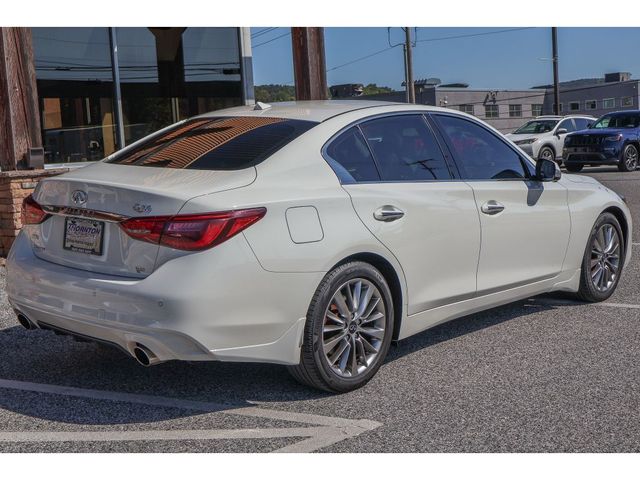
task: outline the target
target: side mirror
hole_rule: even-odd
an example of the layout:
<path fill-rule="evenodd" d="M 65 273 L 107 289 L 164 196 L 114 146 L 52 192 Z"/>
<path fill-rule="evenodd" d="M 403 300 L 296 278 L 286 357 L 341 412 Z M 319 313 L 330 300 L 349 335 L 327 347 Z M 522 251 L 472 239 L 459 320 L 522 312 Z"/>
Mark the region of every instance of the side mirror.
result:
<path fill-rule="evenodd" d="M 541 159 L 536 162 L 536 180 L 543 182 L 558 181 L 561 177 L 561 171 L 558 165 L 555 161 L 546 159 Z"/>
<path fill-rule="evenodd" d="M 563 134 L 569 133 L 567 132 L 569 131 L 565 128 L 561 128 L 556 131 L 556 135 L 559 136 Z"/>

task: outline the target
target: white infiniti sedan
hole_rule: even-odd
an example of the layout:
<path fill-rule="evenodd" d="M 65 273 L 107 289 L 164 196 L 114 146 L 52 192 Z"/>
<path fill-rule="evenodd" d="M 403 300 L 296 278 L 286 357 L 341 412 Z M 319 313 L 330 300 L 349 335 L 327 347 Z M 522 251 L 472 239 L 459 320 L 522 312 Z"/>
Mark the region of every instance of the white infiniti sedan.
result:
<path fill-rule="evenodd" d="M 343 392 L 362 386 L 380 369 L 392 340 L 401 339 L 457 317 L 549 291 L 574 292 L 585 301 L 604 301 L 614 292 L 631 251 L 631 216 L 622 198 L 589 177 L 562 175 L 553 161 L 541 160 L 535 165 L 521 149 L 478 119 L 455 111 L 425 106 L 359 101 L 323 101 L 237 107 L 186 120 L 152 135 L 91 166 L 41 181 L 24 203 L 23 228 L 7 259 L 7 293 L 22 325 L 115 344 L 146 366 L 169 360 L 253 361 L 286 364 L 297 380 L 324 390 Z"/>

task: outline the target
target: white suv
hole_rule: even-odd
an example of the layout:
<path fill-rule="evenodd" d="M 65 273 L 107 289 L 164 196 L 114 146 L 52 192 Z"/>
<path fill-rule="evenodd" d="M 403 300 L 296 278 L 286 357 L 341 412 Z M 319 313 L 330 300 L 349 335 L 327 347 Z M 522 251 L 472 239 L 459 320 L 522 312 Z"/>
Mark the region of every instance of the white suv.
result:
<path fill-rule="evenodd" d="M 505 135 L 527 153 L 535 160 L 541 159 L 554 160 L 561 164 L 564 141 L 567 134 L 575 131 L 587 129 L 596 120 L 594 117 L 573 115 L 564 117 L 558 116 L 540 116 L 533 120 L 526 123 L 512 133 Z"/>

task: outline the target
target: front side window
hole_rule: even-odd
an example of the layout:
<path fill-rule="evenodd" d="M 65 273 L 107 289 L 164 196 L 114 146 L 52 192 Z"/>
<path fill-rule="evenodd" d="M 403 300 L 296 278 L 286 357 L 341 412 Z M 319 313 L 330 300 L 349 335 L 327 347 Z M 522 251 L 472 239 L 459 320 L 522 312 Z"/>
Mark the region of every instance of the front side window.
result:
<path fill-rule="evenodd" d="M 360 125 L 361 129 L 375 157 L 382 179 L 386 181 L 408 181 L 447 180 L 452 178 L 446 162 L 434 136 L 424 119 L 421 115 L 401 115 L 371 120 Z"/>
<path fill-rule="evenodd" d="M 513 118 L 514 117 L 522 117 L 522 105 L 520 104 L 510 104 L 509 107 L 509 116 Z"/>
<path fill-rule="evenodd" d="M 325 157 L 332 168 L 342 183 L 348 183 L 380 181 L 380 177 L 377 170 L 374 160 L 368 147 L 360 131 L 357 127 L 352 127 L 333 140 L 327 148 Z"/>
<path fill-rule="evenodd" d="M 583 130 L 589 128 L 589 124 L 592 122 L 589 119 L 585 118 L 574 118 L 574 121 L 576 125 L 576 129 L 579 130 Z"/>
<path fill-rule="evenodd" d="M 484 127 L 465 119 L 446 115 L 434 115 L 452 151 L 461 170 L 464 179 L 473 180 L 504 180 L 523 179 L 527 176 L 519 155 L 503 141 Z"/>
<path fill-rule="evenodd" d="M 162 168 L 209 170 L 238 170 L 256 165 L 294 139 L 314 126 L 317 122 L 265 117 L 219 117 L 194 119 L 184 123 L 180 123 L 169 129 L 149 137 L 133 149 L 124 150 L 105 162 L 115 164 Z"/>
<path fill-rule="evenodd" d="M 492 104 L 490 105 L 485 105 L 485 117 L 488 118 L 498 118 L 499 116 L 499 110 L 498 105 Z"/>
<path fill-rule="evenodd" d="M 567 133 L 569 133 L 575 131 L 575 127 L 572 119 L 566 119 L 560 123 L 558 127 L 558 130 L 562 129 L 566 129 Z"/>

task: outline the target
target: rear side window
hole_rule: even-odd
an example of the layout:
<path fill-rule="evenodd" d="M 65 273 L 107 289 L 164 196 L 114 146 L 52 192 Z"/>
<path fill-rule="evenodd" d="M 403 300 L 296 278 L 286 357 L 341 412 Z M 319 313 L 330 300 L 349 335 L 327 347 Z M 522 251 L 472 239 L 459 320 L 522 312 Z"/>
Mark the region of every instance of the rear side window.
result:
<path fill-rule="evenodd" d="M 107 162 L 116 164 L 166 168 L 210 170 L 237 170 L 257 165 L 288 143 L 317 124 L 308 121 L 263 117 L 221 117 L 196 119 L 178 125 L 167 131 L 150 137 L 134 149 L 118 154 Z"/>
<path fill-rule="evenodd" d="M 328 162 L 342 183 L 347 183 L 379 181 L 380 179 L 374 160 L 369 149 L 366 144 L 362 135 L 357 127 L 353 127 L 343 133 L 330 143 L 326 150 L 326 156 Z"/>
<path fill-rule="evenodd" d="M 400 115 L 372 120 L 362 124 L 361 129 L 374 155 L 379 168 L 382 179 L 386 181 L 405 181 L 448 180 L 452 178 L 446 162 L 434 136 L 421 115 Z"/>

